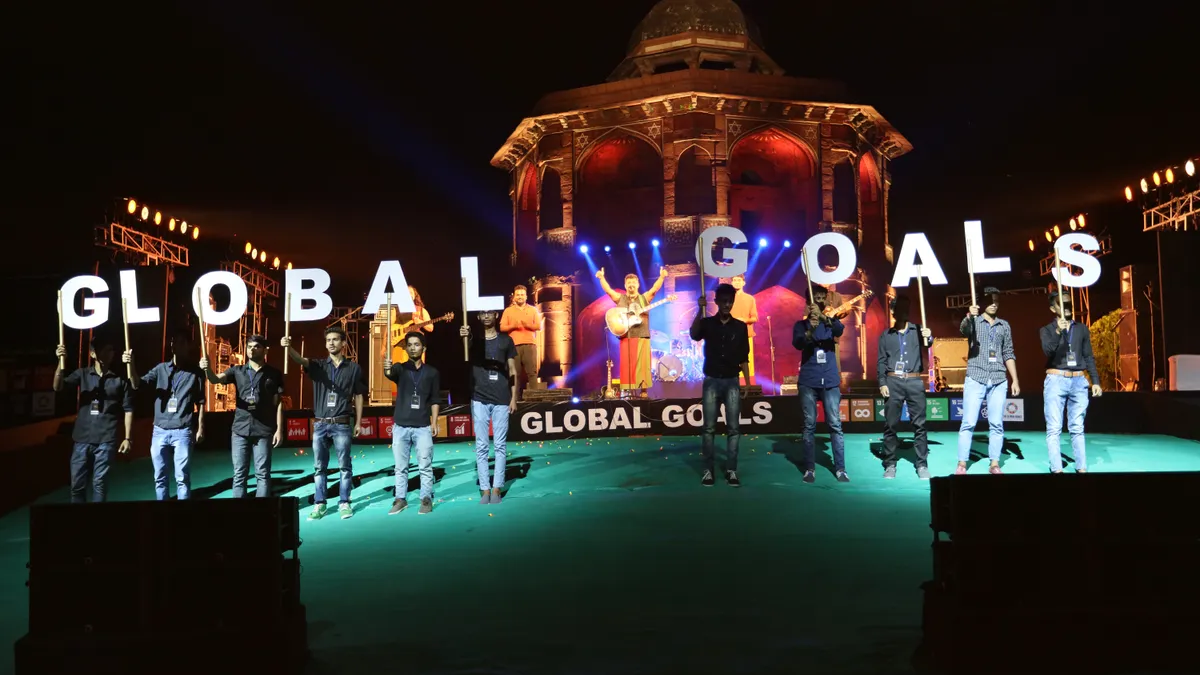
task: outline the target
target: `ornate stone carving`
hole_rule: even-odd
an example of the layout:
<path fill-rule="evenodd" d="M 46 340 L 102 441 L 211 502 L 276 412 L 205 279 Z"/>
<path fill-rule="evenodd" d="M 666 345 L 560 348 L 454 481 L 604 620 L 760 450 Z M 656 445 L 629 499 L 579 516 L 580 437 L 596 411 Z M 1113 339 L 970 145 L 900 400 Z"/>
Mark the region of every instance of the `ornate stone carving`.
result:
<path fill-rule="evenodd" d="M 572 227 L 560 227 L 544 231 L 539 235 L 547 245 L 553 250 L 564 250 L 569 251 L 574 249 L 574 244 L 576 236 L 576 230 Z"/>
<path fill-rule="evenodd" d="M 672 216 L 661 218 L 662 236 L 668 246 L 689 246 L 694 244 L 697 235 L 694 216 Z"/>
<path fill-rule="evenodd" d="M 727 215 L 708 214 L 710 215 L 700 215 L 700 232 L 712 227 L 721 226 L 732 226 L 732 218 Z"/>

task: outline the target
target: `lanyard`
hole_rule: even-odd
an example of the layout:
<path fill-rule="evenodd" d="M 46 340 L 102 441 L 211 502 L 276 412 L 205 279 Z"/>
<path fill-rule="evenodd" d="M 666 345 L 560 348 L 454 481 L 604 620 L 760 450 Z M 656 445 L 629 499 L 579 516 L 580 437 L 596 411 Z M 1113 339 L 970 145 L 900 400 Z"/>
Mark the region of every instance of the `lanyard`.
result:
<path fill-rule="evenodd" d="M 1073 320 L 1069 325 L 1066 334 L 1068 343 L 1067 347 L 1069 352 L 1072 348 L 1072 341 L 1071 341 L 1074 324 Z"/>
<path fill-rule="evenodd" d="M 905 356 L 905 345 L 907 336 L 909 332 L 906 326 L 906 330 L 902 332 L 898 332 L 899 349 L 900 355 L 900 360 L 906 363 Z"/>
<path fill-rule="evenodd" d="M 408 372 L 412 381 L 414 386 L 414 395 L 419 396 L 419 385 L 423 378 L 424 373 L 419 369 L 414 368 Z M 413 374 L 417 372 L 421 373 L 419 377 L 415 374 Z"/>

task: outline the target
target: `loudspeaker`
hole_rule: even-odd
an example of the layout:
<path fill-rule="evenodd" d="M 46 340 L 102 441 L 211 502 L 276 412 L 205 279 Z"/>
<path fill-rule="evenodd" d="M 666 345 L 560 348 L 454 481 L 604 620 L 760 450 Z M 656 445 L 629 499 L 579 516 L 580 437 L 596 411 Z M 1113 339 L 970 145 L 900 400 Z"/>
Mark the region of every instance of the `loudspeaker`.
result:
<path fill-rule="evenodd" d="M 1136 390 L 1151 391 L 1153 387 L 1152 377 L 1153 371 L 1151 358 L 1154 350 L 1153 310 L 1147 292 L 1153 297 L 1157 295 L 1156 279 L 1150 266 L 1130 266 L 1121 268 L 1119 274 L 1120 283 L 1121 319 L 1118 325 L 1118 386 L 1125 390 Z"/>
<path fill-rule="evenodd" d="M 371 321 L 369 325 L 369 364 L 368 371 L 369 389 L 368 404 L 372 406 L 388 406 L 394 404 L 395 394 L 395 385 L 384 376 L 383 362 L 385 353 L 390 353 L 390 327 L 385 319 L 386 313 L 386 305 L 382 305 L 377 315 L 378 320 Z"/>

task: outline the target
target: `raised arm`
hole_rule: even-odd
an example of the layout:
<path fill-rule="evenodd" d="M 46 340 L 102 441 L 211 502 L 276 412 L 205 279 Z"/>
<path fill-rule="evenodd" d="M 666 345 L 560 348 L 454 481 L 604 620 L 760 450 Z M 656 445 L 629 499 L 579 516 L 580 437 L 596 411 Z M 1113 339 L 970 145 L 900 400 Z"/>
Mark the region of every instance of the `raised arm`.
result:
<path fill-rule="evenodd" d="M 975 334 L 975 315 L 968 313 L 960 323 L 960 334 L 965 337 L 969 338 L 973 338 Z"/>
<path fill-rule="evenodd" d="M 310 359 L 304 357 L 290 345 L 290 337 L 285 335 L 281 339 L 281 345 L 286 351 L 291 360 L 299 365 L 307 371 L 310 364 Z"/>
<path fill-rule="evenodd" d="M 600 283 L 603 291 L 615 302 L 619 303 L 621 299 L 622 294 L 614 290 L 609 284 L 606 279 L 604 269 L 602 268 L 597 272 L 596 276 Z"/>
<path fill-rule="evenodd" d="M 1052 357 L 1058 351 L 1062 341 L 1062 334 L 1058 332 L 1054 326 L 1048 325 L 1042 327 L 1039 332 L 1040 341 L 1044 353 L 1047 358 Z"/>
<path fill-rule="evenodd" d="M 667 272 L 664 268 L 660 268 L 660 272 L 659 276 L 655 282 L 645 294 L 647 302 L 652 301 L 656 294 L 660 291 L 667 276 Z"/>
<path fill-rule="evenodd" d="M 703 338 L 703 322 L 706 312 L 706 299 L 702 297 L 698 299 L 699 307 L 691 325 L 689 329 L 689 337 L 695 342 L 700 342 Z"/>
<path fill-rule="evenodd" d="M 227 384 L 232 376 L 231 373 L 233 367 L 228 368 L 223 372 L 219 374 L 212 372 L 211 365 L 207 358 L 202 357 L 199 362 L 199 367 L 203 370 L 205 377 L 209 383 L 216 384 Z"/>

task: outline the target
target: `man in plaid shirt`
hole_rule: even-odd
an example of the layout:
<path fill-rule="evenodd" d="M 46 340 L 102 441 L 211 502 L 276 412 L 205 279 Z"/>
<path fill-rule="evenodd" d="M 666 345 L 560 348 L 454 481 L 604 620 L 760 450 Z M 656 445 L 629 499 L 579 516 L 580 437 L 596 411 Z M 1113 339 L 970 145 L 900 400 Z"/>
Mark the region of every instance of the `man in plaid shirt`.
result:
<path fill-rule="evenodd" d="M 979 306 L 972 305 L 960 325 L 960 333 L 968 339 L 969 351 L 963 394 L 963 417 L 958 440 L 958 463 L 955 474 L 966 474 L 973 432 L 978 420 L 982 405 L 986 400 L 989 435 L 989 473 L 998 475 L 1002 473 L 998 462 L 1004 438 L 1003 419 L 1007 393 L 1010 388 L 1013 396 L 1019 395 L 1020 389 L 1013 350 L 1011 328 L 1005 320 L 998 318 L 999 290 L 990 286 L 982 292 L 988 304 L 981 315 Z"/>

